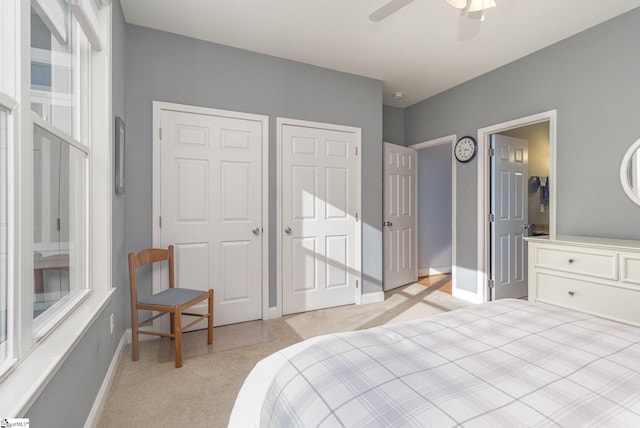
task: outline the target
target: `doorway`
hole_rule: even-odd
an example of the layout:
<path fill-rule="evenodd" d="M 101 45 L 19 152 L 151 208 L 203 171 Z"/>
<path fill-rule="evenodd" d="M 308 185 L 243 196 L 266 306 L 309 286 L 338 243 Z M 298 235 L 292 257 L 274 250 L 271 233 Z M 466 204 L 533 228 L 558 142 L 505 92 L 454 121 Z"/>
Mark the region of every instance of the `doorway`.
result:
<path fill-rule="evenodd" d="M 524 297 L 522 290 L 526 293 L 527 281 L 526 277 L 527 267 L 526 242 L 521 238 L 534 234 L 547 234 L 554 238 L 556 233 L 555 210 L 555 194 L 556 110 L 546 112 L 507 122 L 478 130 L 478 152 L 485 155 L 478 157 L 478 267 L 477 302 L 483 302 L 503 297 Z M 524 174 L 518 182 L 522 190 L 521 207 L 526 207 L 526 212 L 521 212 L 522 218 L 516 220 L 521 230 L 519 238 L 514 230 L 509 235 L 496 230 L 496 201 L 508 201 L 513 194 L 507 194 L 496 182 L 493 169 L 495 158 L 491 156 L 491 144 L 498 138 L 520 138 L 531 142 L 526 158 Z M 511 280 L 520 285 L 509 288 Z M 501 281 L 502 290 L 496 293 L 496 288 Z M 510 236 L 501 242 L 500 238 Z M 520 287 L 520 292 L 514 287 Z"/>
<path fill-rule="evenodd" d="M 418 277 L 446 274 L 451 274 L 451 289 L 450 293 L 457 297 L 462 297 L 456 285 L 455 259 L 456 253 L 456 164 L 453 155 L 453 148 L 457 139 L 455 134 L 443 137 L 409 146 L 417 151 L 418 162 L 417 199 L 416 204 L 418 208 L 418 225 L 415 237 L 418 241 Z"/>

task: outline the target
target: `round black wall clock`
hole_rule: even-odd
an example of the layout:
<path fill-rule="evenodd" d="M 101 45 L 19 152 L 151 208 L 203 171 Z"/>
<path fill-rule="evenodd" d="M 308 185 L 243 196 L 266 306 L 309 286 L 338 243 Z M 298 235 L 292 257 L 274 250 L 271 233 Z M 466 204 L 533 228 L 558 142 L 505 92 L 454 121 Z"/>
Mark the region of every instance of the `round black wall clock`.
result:
<path fill-rule="evenodd" d="M 477 151 L 477 145 L 476 141 L 473 137 L 469 136 L 464 136 L 459 139 L 455 144 L 454 153 L 457 160 L 461 162 L 468 162 L 473 159 Z"/>

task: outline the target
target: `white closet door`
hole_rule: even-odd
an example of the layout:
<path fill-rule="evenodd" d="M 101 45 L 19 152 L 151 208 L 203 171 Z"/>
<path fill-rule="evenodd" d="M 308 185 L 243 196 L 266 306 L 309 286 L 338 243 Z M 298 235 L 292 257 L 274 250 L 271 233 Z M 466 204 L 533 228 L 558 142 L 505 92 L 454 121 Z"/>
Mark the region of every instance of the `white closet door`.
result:
<path fill-rule="evenodd" d="M 356 133 L 302 126 L 282 125 L 282 181 L 282 245 L 281 264 L 283 295 L 283 313 L 287 314 L 355 303 L 357 282 L 359 277 L 357 258 L 358 251 L 357 232 L 358 223 L 356 210 L 359 197 L 357 183 L 357 147 L 359 143 Z"/>
<path fill-rule="evenodd" d="M 215 326 L 258 319 L 262 318 L 262 167 L 262 121 L 216 115 L 162 109 L 161 120 L 160 204 L 161 208 L 160 246 L 174 245 L 176 253 L 176 278 L 178 286 L 205 290 L 212 287 L 215 291 Z M 167 288 L 168 284 L 162 283 L 161 288 Z M 200 310 L 206 311 L 204 303 Z"/>

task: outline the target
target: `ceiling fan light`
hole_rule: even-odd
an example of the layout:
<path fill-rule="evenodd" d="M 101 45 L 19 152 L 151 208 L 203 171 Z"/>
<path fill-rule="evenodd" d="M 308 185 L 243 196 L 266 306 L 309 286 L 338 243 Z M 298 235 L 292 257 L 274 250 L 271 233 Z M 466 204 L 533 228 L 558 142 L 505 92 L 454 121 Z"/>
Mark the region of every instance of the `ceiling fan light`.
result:
<path fill-rule="evenodd" d="M 465 9 L 467 5 L 467 0 L 447 0 L 447 3 L 455 8 L 460 9 Z"/>
<path fill-rule="evenodd" d="M 494 0 L 471 0 L 469 5 L 468 12 L 476 12 L 481 11 L 495 7 L 496 7 L 496 4 Z"/>

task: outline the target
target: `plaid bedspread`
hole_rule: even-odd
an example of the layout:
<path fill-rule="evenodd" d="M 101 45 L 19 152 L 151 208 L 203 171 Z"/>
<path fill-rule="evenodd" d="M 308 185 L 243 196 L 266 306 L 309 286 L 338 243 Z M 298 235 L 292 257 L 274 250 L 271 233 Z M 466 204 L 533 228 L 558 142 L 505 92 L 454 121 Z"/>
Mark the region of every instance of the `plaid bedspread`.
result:
<path fill-rule="evenodd" d="M 260 407 L 257 425 L 267 427 L 599 427 L 640 427 L 640 329 L 573 311 L 519 300 L 503 300 L 449 312 L 417 321 L 326 336 L 279 351 L 277 372 L 270 374 L 264 397 L 254 404 Z M 243 419 L 232 414 L 230 425 Z M 257 382 L 267 382 L 263 372 Z"/>

